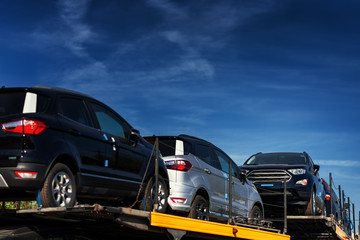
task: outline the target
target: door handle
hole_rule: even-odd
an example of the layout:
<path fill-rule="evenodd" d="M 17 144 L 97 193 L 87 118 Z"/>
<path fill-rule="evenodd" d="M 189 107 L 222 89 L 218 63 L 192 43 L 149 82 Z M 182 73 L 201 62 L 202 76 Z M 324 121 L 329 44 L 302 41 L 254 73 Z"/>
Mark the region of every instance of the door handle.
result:
<path fill-rule="evenodd" d="M 68 132 L 73 135 L 77 136 L 81 135 L 79 131 L 75 129 L 69 129 Z"/>
<path fill-rule="evenodd" d="M 211 174 L 211 171 L 209 169 L 205 168 L 204 170 L 207 174 Z"/>

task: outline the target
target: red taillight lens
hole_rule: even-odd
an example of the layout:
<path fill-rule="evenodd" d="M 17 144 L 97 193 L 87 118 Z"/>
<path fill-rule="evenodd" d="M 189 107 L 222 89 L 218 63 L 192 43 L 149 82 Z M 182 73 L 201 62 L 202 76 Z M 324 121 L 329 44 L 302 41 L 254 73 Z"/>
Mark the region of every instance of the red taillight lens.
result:
<path fill-rule="evenodd" d="M 326 194 L 326 201 L 330 201 L 331 197 L 329 194 Z"/>
<path fill-rule="evenodd" d="M 175 203 L 180 203 L 185 204 L 187 200 L 186 198 L 180 198 L 170 197 L 171 200 Z"/>
<path fill-rule="evenodd" d="M 4 123 L 2 124 L 2 128 L 4 131 L 16 133 L 37 135 L 41 133 L 47 128 L 48 128 L 43 122 L 36 120 L 31 120 L 23 119 L 25 120 L 21 120 Z"/>
<path fill-rule="evenodd" d="M 183 160 L 169 160 L 171 161 L 166 161 L 165 164 L 167 169 L 175 170 L 180 171 L 184 171 L 186 172 L 190 170 L 193 166 L 189 161 Z"/>
<path fill-rule="evenodd" d="M 37 175 L 37 172 L 21 171 L 15 171 L 15 174 L 20 178 L 32 179 L 36 179 Z"/>

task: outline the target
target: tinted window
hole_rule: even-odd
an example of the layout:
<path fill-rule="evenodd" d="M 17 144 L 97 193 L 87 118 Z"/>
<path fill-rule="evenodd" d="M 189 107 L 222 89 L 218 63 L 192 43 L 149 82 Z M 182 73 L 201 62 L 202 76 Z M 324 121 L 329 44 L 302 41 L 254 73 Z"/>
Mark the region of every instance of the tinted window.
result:
<path fill-rule="evenodd" d="M 115 135 L 121 138 L 129 140 L 130 134 L 130 128 L 126 123 L 110 110 L 104 107 L 97 104 L 92 103 L 91 105 L 94 111 L 100 126 L 100 129 L 104 131 L 113 135 Z"/>
<path fill-rule="evenodd" d="M 50 101 L 49 102 L 49 98 L 42 95 L 37 95 L 37 101 L 36 112 L 44 112 L 46 109 Z"/>
<path fill-rule="evenodd" d="M 192 153 L 191 144 L 190 144 L 187 142 L 183 141 L 184 147 L 184 155 L 188 155 L 188 154 Z"/>
<path fill-rule="evenodd" d="M 159 139 L 159 150 L 164 157 L 167 156 L 171 156 L 175 155 L 175 139 Z M 153 144 L 155 144 L 155 138 L 150 138 L 152 139 L 145 139 L 148 141 Z"/>
<path fill-rule="evenodd" d="M 215 158 L 212 153 L 212 151 L 210 147 L 206 145 L 198 144 L 197 147 L 196 156 L 197 156 L 204 161 L 210 165 L 216 168 L 221 169 L 221 167 L 219 163 Z"/>
<path fill-rule="evenodd" d="M 217 156 L 221 166 L 221 170 L 227 173 L 229 173 L 229 164 L 231 161 L 227 156 L 217 150 L 215 150 L 215 152 Z"/>
<path fill-rule="evenodd" d="M 0 96 L 0 116 L 10 115 L 15 114 L 19 114 L 23 113 L 26 94 L 26 92 L 10 92 L 6 93 L 1 93 Z M 35 103 L 34 110 L 36 109 L 36 112 L 41 112 L 45 111 L 45 109 L 50 99 L 46 97 L 41 95 L 36 94 L 32 94 L 36 99 Z"/>
<path fill-rule="evenodd" d="M 20 92 L 16 93 L 4 93 L 0 94 L 0 116 L 10 115 L 11 114 L 17 114 L 22 113 L 25 97 L 25 92 Z"/>
<path fill-rule="evenodd" d="M 176 143 L 176 139 L 174 138 L 167 138 L 169 139 L 163 138 L 159 138 L 159 150 L 164 157 L 168 156 L 172 156 L 176 154 L 175 151 Z M 189 143 L 182 141 L 181 142 L 183 143 L 184 147 L 184 152 L 180 154 L 183 155 L 188 155 L 190 152 L 191 146 Z M 154 137 L 150 137 L 145 139 L 147 140 L 147 141 L 153 144 L 155 144 L 155 139 Z"/>
<path fill-rule="evenodd" d="M 252 156 L 245 164 L 248 165 L 252 165 L 271 164 L 284 164 L 288 165 L 301 164 L 306 164 L 306 158 L 305 154 L 293 153 L 271 153 L 267 154 L 261 154 Z"/>
<path fill-rule="evenodd" d="M 81 99 L 71 98 L 61 98 L 59 102 L 60 102 L 59 113 L 79 123 L 86 125 L 91 126 L 90 120 L 84 103 Z"/>
<path fill-rule="evenodd" d="M 232 163 L 232 176 L 236 177 L 236 178 L 240 179 L 240 175 L 238 166 L 233 162 Z"/>

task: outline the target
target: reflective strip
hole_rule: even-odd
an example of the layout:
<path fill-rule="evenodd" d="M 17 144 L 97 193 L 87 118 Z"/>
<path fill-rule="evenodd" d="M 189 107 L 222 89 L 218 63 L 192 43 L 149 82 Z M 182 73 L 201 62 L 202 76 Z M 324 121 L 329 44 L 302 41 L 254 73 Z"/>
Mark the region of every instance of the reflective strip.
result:
<path fill-rule="evenodd" d="M 26 94 L 25 101 L 23 109 L 23 113 L 36 113 L 37 98 L 37 94 L 28 92 Z"/>
<path fill-rule="evenodd" d="M 7 189 L 8 187 L 8 186 L 5 180 L 1 174 L 0 175 L 0 188 L 6 187 Z"/>

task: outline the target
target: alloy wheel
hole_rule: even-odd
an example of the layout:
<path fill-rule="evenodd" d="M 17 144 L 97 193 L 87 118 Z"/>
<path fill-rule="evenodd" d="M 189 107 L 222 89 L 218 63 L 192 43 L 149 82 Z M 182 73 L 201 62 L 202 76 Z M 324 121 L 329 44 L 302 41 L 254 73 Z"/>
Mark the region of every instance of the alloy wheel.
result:
<path fill-rule="evenodd" d="M 52 183 L 52 195 L 55 201 L 57 206 L 62 206 L 60 207 L 68 206 L 70 202 L 72 199 L 73 187 L 72 182 L 70 177 L 67 173 L 62 171 L 63 172 L 58 172 L 54 177 Z"/>

